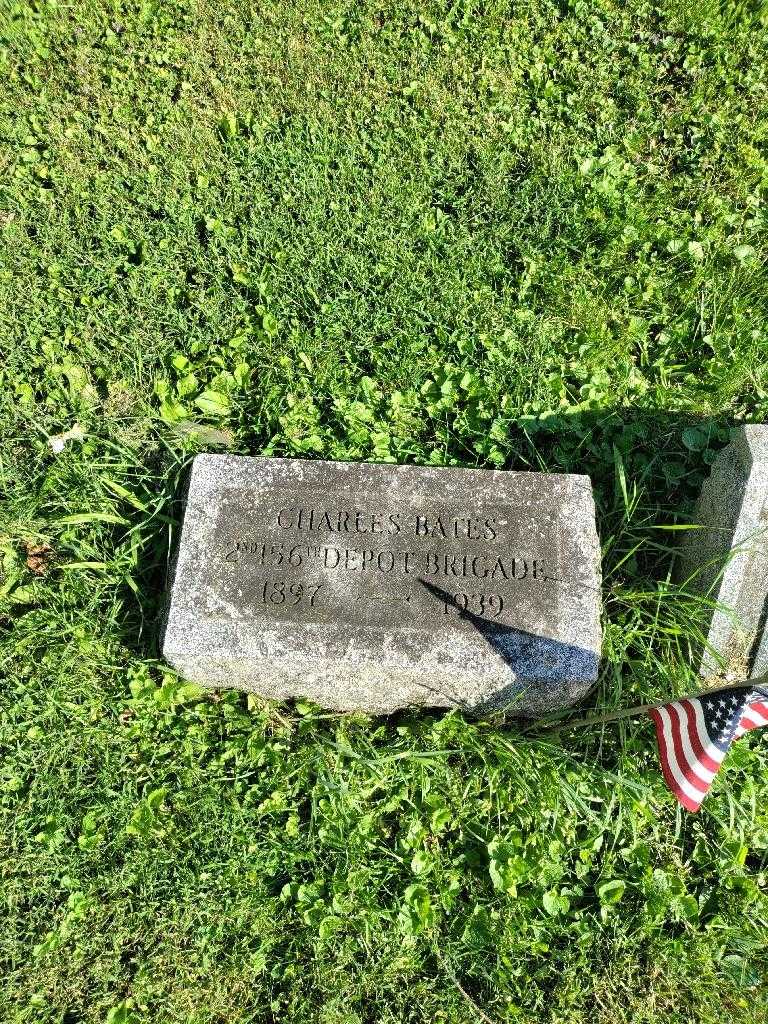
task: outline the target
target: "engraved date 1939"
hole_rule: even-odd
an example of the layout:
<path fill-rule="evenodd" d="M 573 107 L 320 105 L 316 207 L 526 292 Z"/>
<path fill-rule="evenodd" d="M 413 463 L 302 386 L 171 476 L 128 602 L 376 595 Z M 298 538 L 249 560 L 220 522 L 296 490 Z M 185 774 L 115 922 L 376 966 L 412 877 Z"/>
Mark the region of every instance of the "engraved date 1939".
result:
<path fill-rule="evenodd" d="M 451 614 L 449 610 L 458 612 L 458 614 L 467 613 L 498 618 L 502 613 L 504 606 L 503 597 L 499 594 L 481 594 L 459 592 L 452 595 L 443 602 L 445 615 Z"/>

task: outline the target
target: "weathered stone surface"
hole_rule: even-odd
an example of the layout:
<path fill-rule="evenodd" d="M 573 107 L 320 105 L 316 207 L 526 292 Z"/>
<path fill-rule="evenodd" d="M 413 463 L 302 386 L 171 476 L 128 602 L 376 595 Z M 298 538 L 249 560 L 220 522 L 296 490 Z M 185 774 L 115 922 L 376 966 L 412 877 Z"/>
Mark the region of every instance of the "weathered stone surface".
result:
<path fill-rule="evenodd" d="M 682 547 L 681 573 L 702 593 L 723 607 L 713 609 L 708 626 L 707 649 L 703 652 L 701 670 L 704 675 L 729 667 L 738 672 L 751 667 L 753 676 L 768 669 L 768 640 L 763 629 L 768 591 L 768 425 L 748 425 L 733 430 L 731 444 L 718 454 L 709 477 L 704 483 L 694 517 L 694 524 L 701 528 L 688 532 Z"/>
<path fill-rule="evenodd" d="M 503 707 L 516 714 L 536 715 L 569 705 L 583 696 L 596 680 L 600 649 L 600 566 L 591 483 L 585 476 L 416 467 L 201 454 L 193 462 L 163 642 L 163 655 L 183 676 L 206 685 L 247 688 L 270 698 L 306 697 L 328 708 L 383 713 L 410 706 L 457 707 L 479 710 Z"/>

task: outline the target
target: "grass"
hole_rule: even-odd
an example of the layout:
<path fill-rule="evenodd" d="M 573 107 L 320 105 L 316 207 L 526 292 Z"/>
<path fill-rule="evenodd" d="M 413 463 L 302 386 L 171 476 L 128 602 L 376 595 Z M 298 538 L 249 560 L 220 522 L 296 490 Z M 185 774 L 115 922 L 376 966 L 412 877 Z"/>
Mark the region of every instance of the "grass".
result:
<path fill-rule="evenodd" d="M 542 736 L 518 723 L 430 713 L 382 720 L 328 714 L 306 705 L 267 707 L 239 693 L 200 695 L 157 660 L 157 623 L 183 465 L 198 450 L 589 472 L 595 484 L 605 569 L 605 659 L 595 705 L 609 708 L 697 688 L 693 657 L 702 610 L 673 580 L 676 534 L 732 422 L 768 420 L 767 152 L 768 16 L 760 2 L 369 3 L 25 2 L 0 1 L 0 347 L 0 596 L 2 899 L 0 1018 L 12 1023 L 395 1022 L 762 1022 L 766 1018 L 767 751 L 761 735 L 740 740 L 698 816 L 683 815 L 663 786 L 648 722 Z"/>

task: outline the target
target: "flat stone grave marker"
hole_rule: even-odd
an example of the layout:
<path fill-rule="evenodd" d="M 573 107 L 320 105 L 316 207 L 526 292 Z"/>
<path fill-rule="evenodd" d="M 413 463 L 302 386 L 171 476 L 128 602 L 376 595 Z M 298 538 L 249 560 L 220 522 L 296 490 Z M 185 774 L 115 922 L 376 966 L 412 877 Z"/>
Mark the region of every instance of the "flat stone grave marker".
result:
<path fill-rule="evenodd" d="M 733 430 L 731 443 L 719 453 L 712 467 L 710 477 L 704 482 L 694 516 L 694 528 L 683 540 L 680 576 L 690 581 L 696 590 L 721 606 L 712 608 L 707 624 L 707 647 L 702 654 L 701 673 L 707 675 L 725 668 L 737 673 L 749 671 L 752 678 L 768 671 L 768 634 L 764 628 L 768 605 L 768 425 L 746 425 Z"/>
<path fill-rule="evenodd" d="M 600 649 L 600 561 L 591 484 L 587 476 L 200 454 L 193 461 L 163 640 L 163 655 L 184 677 L 208 686 L 244 688 L 274 699 L 304 697 L 330 709 L 386 713 L 410 706 L 455 707 L 478 711 L 499 708 L 530 717 L 568 706 L 583 696 L 596 681 Z"/>

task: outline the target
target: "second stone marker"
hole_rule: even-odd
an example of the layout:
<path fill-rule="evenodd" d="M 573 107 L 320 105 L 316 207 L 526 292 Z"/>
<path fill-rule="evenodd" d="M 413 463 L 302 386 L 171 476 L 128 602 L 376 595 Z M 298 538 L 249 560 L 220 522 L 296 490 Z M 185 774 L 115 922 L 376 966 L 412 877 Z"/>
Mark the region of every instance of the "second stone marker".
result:
<path fill-rule="evenodd" d="M 411 706 L 461 707 L 467 710 L 506 709 L 530 717 L 568 706 L 583 696 L 596 681 L 600 651 L 600 561 L 591 484 L 586 476 L 204 455 L 193 460 L 162 648 L 165 658 L 187 678 L 208 686 L 245 688 L 274 699 L 305 697 L 327 708 L 384 713 Z"/>
<path fill-rule="evenodd" d="M 714 603 L 708 614 L 706 647 L 702 654 L 701 673 L 707 675 L 724 670 L 756 677 L 768 671 L 768 633 L 765 628 L 768 605 L 768 425 L 754 424 L 733 428 L 731 443 L 718 454 L 708 479 L 704 482 L 694 516 L 694 528 L 686 534 L 681 553 L 680 578 Z"/>

